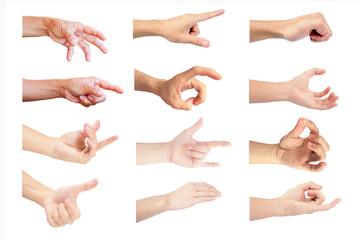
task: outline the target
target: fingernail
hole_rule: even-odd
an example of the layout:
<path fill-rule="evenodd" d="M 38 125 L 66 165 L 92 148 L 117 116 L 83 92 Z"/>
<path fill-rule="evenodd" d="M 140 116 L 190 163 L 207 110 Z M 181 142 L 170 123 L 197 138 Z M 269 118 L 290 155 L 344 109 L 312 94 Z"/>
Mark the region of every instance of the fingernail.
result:
<path fill-rule="evenodd" d="M 97 92 L 98 95 L 103 95 L 103 91 L 100 89 L 98 89 Z"/>
<path fill-rule="evenodd" d="M 72 38 L 70 43 L 72 43 L 70 44 L 74 46 L 76 43 L 77 42 L 76 39 L 73 38 L 73 40 Z"/>
<path fill-rule="evenodd" d="M 310 134 L 308 138 L 309 139 L 314 139 L 315 135 L 311 134 Z"/>
<path fill-rule="evenodd" d="M 316 145 L 314 143 L 310 142 L 308 144 L 309 147 L 314 147 Z"/>
<path fill-rule="evenodd" d="M 202 46 L 205 47 L 209 47 L 210 46 L 210 42 L 207 40 L 203 40 L 202 42 Z"/>

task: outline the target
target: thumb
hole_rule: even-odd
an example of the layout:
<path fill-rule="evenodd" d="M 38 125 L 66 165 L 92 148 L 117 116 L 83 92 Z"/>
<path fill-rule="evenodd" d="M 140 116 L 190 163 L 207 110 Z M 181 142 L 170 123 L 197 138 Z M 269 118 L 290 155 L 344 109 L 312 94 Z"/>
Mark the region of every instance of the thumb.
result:
<path fill-rule="evenodd" d="M 185 130 L 185 133 L 191 135 L 191 136 L 195 134 L 202 126 L 203 124 L 203 120 L 201 117 L 193 126 Z"/>
<path fill-rule="evenodd" d="M 78 194 L 82 192 L 90 190 L 96 187 L 98 183 L 98 180 L 96 179 L 92 179 L 92 180 L 85 182 L 81 184 L 77 184 L 72 186 L 72 187 L 76 194 Z"/>
<path fill-rule="evenodd" d="M 190 43 L 195 45 L 207 48 L 211 45 L 210 44 L 209 40 L 206 39 L 201 37 L 194 36 L 189 34 L 189 36 L 188 34 L 185 40 L 186 43 Z"/>
<path fill-rule="evenodd" d="M 299 118 L 299 119 L 296 125 L 293 130 L 289 132 L 288 136 L 292 138 L 299 138 L 299 137 L 304 130 L 305 129 L 305 125 L 303 119 L 304 118 Z"/>

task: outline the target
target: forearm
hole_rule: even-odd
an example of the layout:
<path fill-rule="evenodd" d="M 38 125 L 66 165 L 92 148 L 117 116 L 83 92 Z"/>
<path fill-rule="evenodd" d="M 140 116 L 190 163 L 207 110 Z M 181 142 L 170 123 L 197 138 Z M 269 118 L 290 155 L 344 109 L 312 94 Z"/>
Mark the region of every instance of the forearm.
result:
<path fill-rule="evenodd" d="M 262 103 L 266 102 L 283 101 L 288 101 L 289 99 L 289 93 L 290 87 L 289 82 L 282 82 L 278 83 L 266 82 L 251 80 L 249 80 L 249 102 L 252 103 Z"/>
<path fill-rule="evenodd" d="M 136 69 L 134 73 L 135 81 L 135 90 L 139 91 L 143 91 L 152 93 L 156 95 L 159 95 L 159 88 L 161 84 L 162 83 L 166 81 L 164 80 L 155 78 L 148 75 L 137 70 Z"/>
<path fill-rule="evenodd" d="M 137 143 L 136 146 L 136 164 L 139 165 L 162 163 L 169 162 L 169 158 L 170 160 L 168 145 L 170 143 L 164 142 L 166 143 Z"/>
<path fill-rule="evenodd" d="M 249 141 L 249 163 L 252 164 L 280 164 L 280 163 L 277 158 L 277 154 L 278 144 L 268 144 L 260 143 L 252 141 Z"/>
<path fill-rule="evenodd" d="M 284 38 L 283 29 L 285 22 L 286 21 L 262 21 L 250 20 L 250 42 L 253 42 L 267 39 L 272 38 Z"/>
<path fill-rule="evenodd" d="M 169 207 L 168 195 L 157 195 L 159 196 L 155 196 L 139 200 L 136 201 L 136 222 L 140 222 L 141 221 L 159 214 L 166 211 L 170 210 Z"/>
<path fill-rule="evenodd" d="M 266 199 L 256 198 L 250 197 L 250 220 L 256 220 L 271 217 L 278 216 L 282 216 L 282 209 L 281 198 L 270 199 Z"/>
<path fill-rule="evenodd" d="M 161 24 L 162 20 L 133 20 L 133 38 L 135 38 L 147 36 L 161 36 Z"/>
<path fill-rule="evenodd" d="M 23 16 L 23 37 L 31 37 L 48 36 L 48 31 L 45 23 L 46 19 L 46 17 L 39 17 L 27 16 Z"/>
<path fill-rule="evenodd" d="M 65 80 L 58 79 L 44 80 L 31 80 L 23 79 L 23 102 L 50 99 L 63 97 L 64 93 L 63 86 L 63 84 Z"/>
<path fill-rule="evenodd" d="M 42 184 L 34 179 L 26 173 L 27 172 L 22 171 L 22 196 L 25 198 L 35 202 L 42 206 L 44 206 L 44 200 L 49 196 L 53 194 L 54 190 Z"/>
<path fill-rule="evenodd" d="M 53 149 L 56 142 L 56 138 L 52 138 L 42 134 L 24 125 L 23 126 L 23 150 L 25 150 L 45 155 L 50 156 L 54 155 L 53 154 Z"/>

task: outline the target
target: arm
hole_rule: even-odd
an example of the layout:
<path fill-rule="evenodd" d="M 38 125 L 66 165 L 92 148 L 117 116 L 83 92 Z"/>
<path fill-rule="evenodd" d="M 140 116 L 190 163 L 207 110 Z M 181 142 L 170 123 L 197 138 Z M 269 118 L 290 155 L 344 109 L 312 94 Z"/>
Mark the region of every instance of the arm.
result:
<path fill-rule="evenodd" d="M 288 101 L 296 104 L 302 106 L 313 109 L 323 110 L 330 109 L 337 106 L 336 101 L 340 98 L 333 93 L 333 92 L 323 99 L 330 91 L 331 87 L 328 87 L 324 90 L 320 92 L 311 91 L 309 88 L 309 83 L 310 79 L 316 75 L 321 75 L 325 73 L 324 69 L 313 68 L 292 79 L 291 81 L 278 83 L 260 82 L 262 81 L 249 80 L 249 103 L 258 103 L 278 101 Z"/>
<path fill-rule="evenodd" d="M 136 205 L 137 206 L 136 213 L 136 221 L 139 222 L 146 219 L 154 216 L 163 212 L 171 210 L 178 210 L 190 207 L 199 203 L 214 200 L 222 194 L 212 186 L 206 183 L 200 182 L 196 182 L 194 183 L 188 183 L 174 191 L 168 194 L 151 197 L 139 200 L 137 200 Z"/>
<path fill-rule="evenodd" d="M 106 101 L 106 96 L 103 90 L 107 90 L 115 92 L 119 94 L 123 94 L 123 90 L 121 87 L 96 77 L 84 77 L 80 78 L 59 79 L 37 80 L 31 80 L 23 79 L 23 101 L 33 101 L 57 98 L 64 98 L 72 102 L 80 104 L 87 107 Z"/>
<path fill-rule="evenodd" d="M 250 220 L 256 220 L 270 217 L 279 216 L 292 216 L 304 214 L 311 214 L 315 212 L 322 211 L 326 211 L 336 206 L 342 199 L 337 198 L 328 204 L 323 204 L 325 201 L 325 197 L 320 190 L 323 187 L 312 182 L 301 184 L 294 188 L 289 190 L 282 196 L 278 198 L 272 199 L 250 198 Z"/>
<path fill-rule="evenodd" d="M 222 147 L 231 146 L 231 143 L 226 141 L 210 141 L 206 142 L 196 141 L 192 136 L 203 126 L 203 120 L 199 118 L 199 121 L 189 128 L 184 130 L 171 141 L 163 143 L 137 143 L 137 147 L 136 151 L 137 155 L 137 165 L 170 162 L 182 166 L 191 168 L 202 167 L 215 167 L 220 165 L 217 163 L 204 161 L 211 149 L 215 147 Z"/>
<path fill-rule="evenodd" d="M 43 207 L 44 207 L 44 201 L 55 192 L 55 191 L 37 181 L 27 174 L 26 172 L 22 171 L 22 196 L 25 198 L 37 203 L 38 204 Z"/>
<path fill-rule="evenodd" d="M 48 34 L 48 30 L 45 23 L 45 17 L 24 16 L 23 16 L 22 21 L 23 19 L 23 37 L 32 37 L 49 36 Z"/>
<path fill-rule="evenodd" d="M 313 122 L 304 118 L 300 118 L 292 131 L 291 131 L 280 140 L 279 144 L 266 144 L 249 141 L 249 154 L 250 164 L 282 164 L 297 169 L 318 172 L 322 171 L 327 165 L 324 161 L 326 157 L 326 153 L 331 149 L 325 139 L 319 134 L 319 130 Z M 303 132 L 307 127 L 310 131 L 309 137 L 304 138 L 299 137 Z"/>
<path fill-rule="evenodd" d="M 283 101 L 289 101 L 289 96 L 288 98 L 290 85 L 286 82 L 279 83 L 265 82 L 261 81 L 249 80 L 249 102 L 252 103 L 262 103 L 266 102 Z"/>
<path fill-rule="evenodd" d="M 260 41 L 261 40 L 275 38 L 281 39 L 285 39 L 289 41 L 296 41 L 304 38 L 309 36 L 311 41 L 317 42 L 326 41 L 332 36 L 332 32 L 326 21 L 324 17 L 321 13 L 314 13 L 308 15 L 300 16 L 296 18 L 287 20 L 275 21 L 258 21 L 250 20 L 250 42 Z"/>
<path fill-rule="evenodd" d="M 197 106 L 205 101 L 206 97 L 206 85 L 194 78 L 197 76 L 207 76 L 215 80 L 221 80 L 222 78 L 221 74 L 218 73 L 212 69 L 196 66 L 186 71 L 176 75 L 174 77 L 167 81 L 154 78 L 147 75 L 139 71 L 135 70 L 135 90 L 141 91 L 145 91 L 153 93 L 161 97 L 163 101 L 175 109 L 190 110 L 193 105 Z M 198 93 L 196 97 L 191 97 L 184 102 L 181 97 L 181 92 L 185 91 L 190 89 L 195 89 Z"/>
<path fill-rule="evenodd" d="M 100 127 L 100 122 L 96 121 L 93 125 L 87 123 L 84 125 L 84 129 L 67 133 L 59 138 L 52 138 L 42 134 L 24 125 L 23 126 L 23 150 L 25 150 L 41 154 L 54 158 L 66 161 L 85 164 L 91 160 L 95 156 L 97 151 L 117 140 L 119 136 L 114 136 L 98 142 L 96 134 Z"/>
<path fill-rule="evenodd" d="M 148 36 L 160 36 L 172 42 L 179 43 L 189 43 L 200 46 L 205 47 L 210 47 L 210 42 L 206 39 L 199 37 L 198 36 L 200 32 L 198 25 L 199 22 L 207 20 L 223 14 L 225 10 L 218 10 L 216 11 L 199 14 L 188 14 L 168 19 L 162 20 L 133 20 L 133 38 Z"/>
<path fill-rule="evenodd" d="M 22 180 L 23 184 L 22 191 L 23 197 L 35 202 L 42 206 L 45 210 L 46 217 L 48 222 L 51 226 L 56 227 L 64 226 L 68 224 L 72 224 L 74 221 L 80 217 L 80 211 L 77 204 L 77 198 L 79 193 L 90 190 L 97 186 L 99 180 L 94 179 L 84 183 L 60 188 L 55 191 L 45 186 L 34 179 L 27 174 L 23 170 L 22 175 Z"/>

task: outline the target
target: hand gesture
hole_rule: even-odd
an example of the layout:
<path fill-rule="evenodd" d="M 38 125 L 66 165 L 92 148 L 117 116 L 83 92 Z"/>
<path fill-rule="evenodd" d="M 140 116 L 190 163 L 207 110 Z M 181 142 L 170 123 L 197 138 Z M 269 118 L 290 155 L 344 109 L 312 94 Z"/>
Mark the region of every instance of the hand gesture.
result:
<path fill-rule="evenodd" d="M 102 89 L 107 90 L 113 91 L 120 94 L 124 92 L 122 88 L 116 85 L 96 77 L 84 77 L 82 78 L 75 78 L 67 79 L 63 87 L 64 89 L 64 98 L 70 101 L 75 103 L 79 103 L 84 106 L 87 107 L 106 101 L 106 96 Z"/>
<path fill-rule="evenodd" d="M 330 92 L 330 86 L 321 92 L 314 92 L 309 89 L 309 84 L 310 78 L 316 75 L 321 75 L 325 73 L 325 70 L 316 68 L 312 68 L 314 69 L 309 70 L 298 76 L 289 82 L 290 84 L 290 90 L 289 95 L 290 101 L 296 104 L 310 108 L 315 109 L 323 110 L 332 108 L 337 106 L 336 101 L 340 98 L 332 92 L 327 98 L 321 99 Z"/>
<path fill-rule="evenodd" d="M 328 152 L 330 148 L 328 144 L 324 138 L 319 135 L 319 131 L 315 124 L 311 121 L 304 118 L 300 118 L 297 123 L 293 130 L 281 139 L 278 147 L 277 154 L 277 158 L 281 163 L 290 167 L 298 169 L 311 171 L 315 172 L 319 172 L 323 170 L 327 165 L 324 161 L 317 164 L 311 164 L 311 163 L 325 160 L 326 157 L 325 152 Z M 311 132 L 307 138 L 300 138 L 301 133 L 305 130 L 306 126 Z"/>
<path fill-rule="evenodd" d="M 219 10 L 200 14 L 187 14 L 180 16 L 168 19 L 163 21 L 162 35 L 169 41 L 177 43 L 190 43 L 198 46 L 207 47 L 211 46 L 209 40 L 199 37 L 200 31 L 198 24 L 200 22 L 205 21 L 223 14 L 225 10 Z"/>
<path fill-rule="evenodd" d="M 191 127 L 187 129 L 182 132 L 171 141 L 169 145 L 170 157 L 170 162 L 186 167 L 192 168 L 203 167 L 214 167 L 219 166 L 219 163 L 207 162 L 203 161 L 206 157 L 213 147 L 220 147 L 231 146 L 231 143 L 226 141 L 214 141 L 204 142 L 196 141 L 192 136 L 202 127 L 203 121 L 201 117 L 198 122 Z"/>
<path fill-rule="evenodd" d="M 319 42 L 326 41 L 332 36 L 332 32 L 327 22 L 324 17 L 321 13 L 314 13 L 308 15 L 300 16 L 294 19 L 289 20 L 285 26 L 284 32 L 284 36 L 286 40 L 292 41 L 296 41 L 304 38 L 309 36 L 311 41 L 315 42 Z"/>
<path fill-rule="evenodd" d="M 219 80 L 223 77 L 213 69 L 201 67 L 196 66 L 182 73 L 178 74 L 171 79 L 167 81 L 162 82 L 159 88 L 159 95 L 163 100 L 166 103 L 175 109 L 191 110 L 193 104 L 196 106 L 204 102 L 206 98 L 206 85 L 194 78 L 198 75 L 203 76 L 207 76 L 215 80 Z M 185 91 L 191 89 L 195 89 L 198 93 L 196 97 L 192 97 L 184 101 L 181 98 L 181 92 Z"/>
<path fill-rule="evenodd" d="M 44 200 L 44 206 L 48 223 L 52 226 L 55 227 L 65 226 L 67 224 L 71 225 L 74 221 L 80 217 L 80 211 L 77 204 L 77 198 L 79 193 L 90 190 L 96 187 L 98 183 L 97 178 L 82 184 L 74 185 L 60 188 L 54 192 Z"/>
<path fill-rule="evenodd" d="M 74 131 L 74 132 L 67 133 L 62 136 L 56 141 L 53 152 L 54 152 L 54 158 L 60 159 L 66 161 L 84 164 L 88 162 L 95 156 L 97 151 L 117 140 L 119 136 L 113 136 L 102 141 L 98 142 L 96 134 L 100 127 L 100 122 L 96 121 L 93 125 L 86 123 L 83 130 Z"/>
<path fill-rule="evenodd" d="M 64 20 L 55 18 L 45 18 L 45 24 L 47 28 L 49 37 L 54 41 L 64 46 L 68 49 L 67 54 L 67 60 L 71 61 L 74 52 L 74 48 L 77 44 L 81 48 L 85 55 L 86 61 L 91 61 L 91 56 L 90 47 L 88 43 L 92 44 L 99 48 L 102 52 L 106 54 L 108 50 L 105 46 L 99 39 L 103 41 L 106 40 L 105 35 L 101 32 L 89 26 L 83 25 L 82 23 L 69 21 Z"/>
<path fill-rule="evenodd" d="M 310 214 L 319 211 L 325 211 L 336 206 L 336 205 L 342 200 L 338 198 L 332 201 L 331 203 L 323 205 L 325 201 L 325 197 L 320 190 L 322 189 L 322 186 L 316 184 L 312 182 L 301 184 L 294 188 L 288 191 L 281 197 L 284 210 L 283 216 L 290 216 L 304 214 Z"/>
<path fill-rule="evenodd" d="M 221 196 L 220 192 L 216 190 L 216 188 L 206 183 L 200 182 L 191 182 L 186 184 L 178 189 L 168 194 L 169 208 L 171 210 L 177 210 L 187 208 L 200 203 L 208 201 L 212 201 Z"/>

